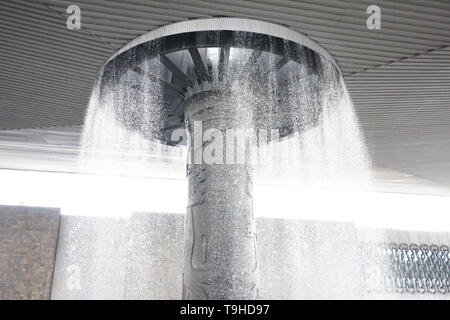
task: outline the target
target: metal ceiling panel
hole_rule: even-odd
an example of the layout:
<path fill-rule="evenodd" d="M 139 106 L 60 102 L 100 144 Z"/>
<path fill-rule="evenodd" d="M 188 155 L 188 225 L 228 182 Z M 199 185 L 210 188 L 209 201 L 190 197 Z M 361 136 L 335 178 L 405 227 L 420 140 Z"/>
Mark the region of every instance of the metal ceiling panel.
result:
<path fill-rule="evenodd" d="M 255 18 L 285 25 L 310 37 L 330 52 L 342 69 L 375 164 L 450 184 L 450 0 L 302 0 L 174 0 L 160 1 L 138 0 L 2 0 L 0 5 L 0 130 L 81 125 L 93 82 L 97 72 L 105 60 L 127 43 L 138 36 L 164 25 L 193 18 L 224 16 Z M 75 3 L 81 7 L 82 30 L 67 30 L 66 25 L 66 7 Z M 367 7 L 373 4 L 381 6 L 381 30 L 370 30 L 366 27 Z"/>

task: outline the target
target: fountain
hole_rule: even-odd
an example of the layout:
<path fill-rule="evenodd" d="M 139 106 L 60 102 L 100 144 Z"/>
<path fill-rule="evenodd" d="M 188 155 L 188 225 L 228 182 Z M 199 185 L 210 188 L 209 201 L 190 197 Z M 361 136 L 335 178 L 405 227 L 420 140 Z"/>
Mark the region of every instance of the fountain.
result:
<path fill-rule="evenodd" d="M 120 143 L 137 152 L 148 152 L 162 158 L 168 166 L 180 157 L 187 146 L 187 175 L 189 187 L 185 229 L 185 250 L 182 297 L 186 299 L 254 299 L 258 297 L 258 269 L 252 187 L 255 177 L 264 180 L 267 176 L 299 179 L 294 173 L 312 169 L 304 166 L 292 152 L 302 151 L 300 157 L 311 156 L 312 141 L 330 149 L 324 156 L 336 159 L 335 163 L 351 162 L 354 169 L 364 166 L 364 151 L 360 139 L 353 145 L 342 143 L 346 149 L 333 154 L 339 146 L 326 145 L 330 132 L 311 133 L 322 124 L 326 129 L 335 109 L 348 102 L 348 96 L 337 64 L 325 50 L 305 36 L 285 27 L 255 20 L 231 18 L 212 18 L 187 21 L 166 26 L 139 37 L 117 53 L 106 62 L 92 94 L 83 135 L 84 159 L 89 158 L 90 151 Z M 357 124 L 354 130 L 352 134 L 358 135 Z M 313 156 L 307 162 L 315 161 Z"/>

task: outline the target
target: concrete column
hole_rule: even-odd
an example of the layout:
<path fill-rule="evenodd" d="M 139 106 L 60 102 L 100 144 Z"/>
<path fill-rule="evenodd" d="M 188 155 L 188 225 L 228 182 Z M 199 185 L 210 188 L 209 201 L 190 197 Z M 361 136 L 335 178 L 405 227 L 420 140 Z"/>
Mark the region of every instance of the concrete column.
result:
<path fill-rule="evenodd" d="M 229 91 L 207 91 L 195 95 L 186 102 L 185 113 L 186 124 L 190 134 L 189 145 L 190 163 L 187 170 L 189 185 L 189 193 L 185 229 L 185 252 L 183 282 L 183 299 L 256 299 L 257 293 L 256 232 L 252 204 L 252 175 L 247 146 L 239 146 L 236 142 L 234 150 L 225 148 L 228 129 L 235 129 L 250 123 L 252 115 L 239 104 Z M 216 163 L 199 163 L 203 152 L 210 152 L 212 142 L 216 146 L 215 159 Z M 202 133 L 217 128 L 215 138 L 208 141 L 201 142 Z M 242 152 L 246 153 L 245 161 L 240 162 L 235 158 L 234 163 L 230 164 L 231 155 L 242 156 Z M 201 122 L 202 132 L 198 130 Z M 227 145 L 231 146 L 230 138 Z"/>

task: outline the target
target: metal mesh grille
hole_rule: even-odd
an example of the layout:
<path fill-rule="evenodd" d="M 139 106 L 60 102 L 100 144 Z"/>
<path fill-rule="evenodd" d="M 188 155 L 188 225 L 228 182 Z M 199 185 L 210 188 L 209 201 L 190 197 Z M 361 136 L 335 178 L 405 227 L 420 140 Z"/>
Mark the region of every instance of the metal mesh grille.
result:
<path fill-rule="evenodd" d="M 368 291 L 397 293 L 404 294 L 450 294 L 450 257 L 449 246 L 445 245 L 404 243 L 372 244 L 365 243 L 360 246 L 363 265 L 363 274 L 365 282 L 365 286 Z"/>

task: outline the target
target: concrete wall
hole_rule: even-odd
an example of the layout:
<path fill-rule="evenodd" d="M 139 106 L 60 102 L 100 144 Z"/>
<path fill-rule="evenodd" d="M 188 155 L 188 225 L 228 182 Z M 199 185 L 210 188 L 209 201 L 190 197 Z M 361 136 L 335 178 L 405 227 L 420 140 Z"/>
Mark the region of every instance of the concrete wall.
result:
<path fill-rule="evenodd" d="M 177 299 L 181 297 L 184 216 L 169 214 L 155 214 L 135 213 L 129 220 L 103 219 L 67 216 L 62 217 L 61 228 L 52 295 L 52 299 Z M 259 219 L 257 223 L 258 239 L 260 298 L 264 299 L 353 298 L 361 297 L 361 279 L 356 240 L 356 230 L 352 224 L 342 223 L 291 221 L 272 219 Z"/>
<path fill-rule="evenodd" d="M 125 285 L 125 299 L 179 299 L 181 296 L 181 288 L 183 267 L 182 261 L 184 246 L 184 215 L 135 213 L 130 220 L 130 227 L 127 263 L 127 279 Z"/>
<path fill-rule="evenodd" d="M 126 266 L 128 243 L 128 219 L 122 219 L 87 217 L 62 216 L 58 244 L 52 293 L 52 299 L 123 299 L 125 290 Z"/>
<path fill-rule="evenodd" d="M 350 223 L 304 221 L 273 219 L 258 219 L 257 224 L 258 246 L 258 258 L 260 274 L 260 294 L 262 299 L 357 299 L 362 297 L 362 281 L 355 226 Z"/>
<path fill-rule="evenodd" d="M 181 295 L 184 216 L 173 214 L 135 213 L 129 218 L 106 218 L 65 216 L 59 217 L 59 209 L 0 206 L 0 299 L 48 299 L 51 293 L 51 299 L 178 299 Z M 285 220 L 277 219 L 257 219 L 260 299 L 375 299 L 379 298 L 406 299 L 450 299 L 450 294 L 409 293 L 392 291 L 387 293 L 382 283 L 386 276 L 386 268 L 379 255 L 372 256 L 371 247 L 380 243 L 450 245 L 450 233 L 426 233 L 391 230 L 358 229 L 351 223 Z"/>
<path fill-rule="evenodd" d="M 50 296 L 59 225 L 59 209 L 15 206 L 0 206 L 0 299 L 48 299 Z"/>

